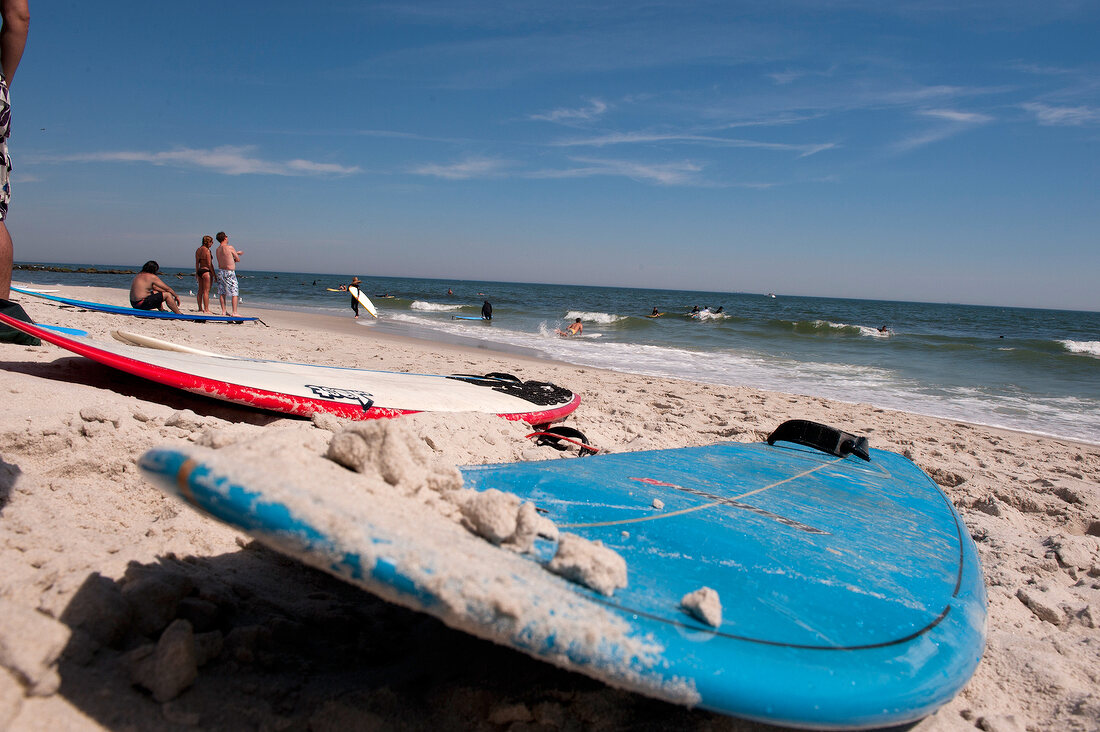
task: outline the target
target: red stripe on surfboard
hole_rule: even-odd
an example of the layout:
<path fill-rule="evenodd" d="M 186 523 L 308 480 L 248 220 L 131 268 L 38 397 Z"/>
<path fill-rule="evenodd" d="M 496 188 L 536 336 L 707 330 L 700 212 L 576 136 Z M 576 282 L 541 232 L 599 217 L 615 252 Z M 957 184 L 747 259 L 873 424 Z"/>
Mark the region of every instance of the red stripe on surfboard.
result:
<path fill-rule="evenodd" d="M 229 402 L 310 418 L 315 413 L 327 413 L 354 420 L 391 418 L 420 411 L 386 407 L 374 407 L 364 410 L 361 405 L 298 396 L 234 384 L 220 380 L 197 376 L 112 353 L 0 313 L 0 322 L 70 351 L 121 371 L 171 387 Z M 538 424 L 555 421 L 563 418 L 579 407 L 580 395 L 574 394 L 569 403 L 553 409 L 539 412 L 509 413 L 496 415 L 509 420 Z"/>

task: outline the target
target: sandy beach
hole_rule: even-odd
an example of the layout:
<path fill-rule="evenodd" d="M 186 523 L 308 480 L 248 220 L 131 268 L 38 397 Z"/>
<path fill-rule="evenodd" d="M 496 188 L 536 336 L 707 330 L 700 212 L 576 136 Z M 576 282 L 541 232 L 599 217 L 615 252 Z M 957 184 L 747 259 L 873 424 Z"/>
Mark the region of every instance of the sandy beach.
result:
<path fill-rule="evenodd" d="M 0 562 L 0 730 L 183 729 L 338 730 L 369 729 L 651 729 L 752 730 L 766 727 L 621 691 L 448 628 L 432 618 L 392 605 L 267 549 L 163 495 L 139 474 L 134 461 L 149 448 L 165 445 L 198 445 L 220 449 L 270 443 L 274 462 L 286 451 L 322 455 L 340 424 L 334 420 L 286 418 L 190 394 L 131 377 L 54 347 L 0 344 Z M 225 325 L 149 321 L 73 310 L 20 295 L 19 301 L 35 320 L 79 328 L 104 341 L 119 328 L 231 355 L 422 373 L 508 373 L 558 384 L 581 394 L 581 407 L 567 420 L 601 448 L 616 452 L 762 440 L 785 419 L 811 419 L 869 437 L 872 447 L 904 453 L 931 476 L 958 508 L 980 552 L 989 598 L 988 647 L 974 677 L 954 700 L 912 730 L 1100 730 L 1100 446 L 809 397 L 612 372 L 487 350 L 385 335 L 348 318 L 241 307 L 267 324 Z M 436 458 L 453 466 L 554 458 L 558 453 L 524 439 L 525 426 L 489 417 L 447 418 L 428 416 L 408 419 L 407 429 L 430 442 Z M 152 644 L 179 627 L 182 618 L 193 635 L 198 676 L 175 683 L 138 668 Z M 125 290 L 65 288 L 67 297 L 125 304 Z"/>

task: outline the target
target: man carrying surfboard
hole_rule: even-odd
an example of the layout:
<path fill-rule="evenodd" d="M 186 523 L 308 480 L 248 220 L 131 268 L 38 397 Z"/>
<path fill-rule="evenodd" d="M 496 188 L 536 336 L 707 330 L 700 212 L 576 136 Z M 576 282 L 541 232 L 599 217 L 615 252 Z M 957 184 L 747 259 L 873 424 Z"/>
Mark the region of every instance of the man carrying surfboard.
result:
<path fill-rule="evenodd" d="M 10 133 L 10 112 L 9 87 L 24 51 L 29 27 L 29 12 L 27 0 L 0 0 L 0 18 L 2 22 L 0 29 L 0 130 L 0 311 L 12 317 L 29 322 L 30 318 L 17 303 L 9 301 L 11 277 L 13 262 L 13 242 L 6 226 L 6 220 L 11 191 L 9 182 L 12 166 L 7 147 L 7 140 Z M 5 326 L 0 326 L 0 341 L 18 343 L 26 345 L 41 345 L 40 340 Z"/>
<path fill-rule="evenodd" d="M 359 317 L 359 300 L 355 297 L 351 297 L 351 304 L 354 312 L 354 316 L 357 320 Z M 360 287 L 361 281 L 357 276 L 353 276 L 353 279 L 349 285 L 344 287 L 344 289 L 348 289 L 351 287 Z"/>
<path fill-rule="evenodd" d="M 235 271 L 236 265 L 244 251 L 235 249 L 228 241 L 229 237 L 225 232 L 218 232 L 216 238 L 219 243 L 216 253 L 218 268 L 216 275 L 219 301 L 223 316 L 227 315 L 227 297 L 231 299 L 232 311 L 233 316 L 238 315 L 239 288 Z"/>

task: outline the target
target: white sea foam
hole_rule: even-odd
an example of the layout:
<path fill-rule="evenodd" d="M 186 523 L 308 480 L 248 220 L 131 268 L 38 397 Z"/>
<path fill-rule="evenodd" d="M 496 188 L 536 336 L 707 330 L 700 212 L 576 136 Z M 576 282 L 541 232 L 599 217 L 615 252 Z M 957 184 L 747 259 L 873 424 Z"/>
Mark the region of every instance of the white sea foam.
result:
<path fill-rule="evenodd" d="M 719 313 L 713 312 L 709 310 L 705 310 L 700 311 L 692 316 L 695 319 L 704 321 L 707 320 L 721 320 L 730 317 L 726 312 Z"/>
<path fill-rule="evenodd" d="M 564 315 L 564 320 L 574 321 L 578 318 L 581 318 L 582 322 L 589 322 L 601 324 L 612 324 L 626 319 L 630 316 L 624 316 L 600 312 L 570 311 Z"/>
<path fill-rule="evenodd" d="M 842 331 L 852 329 L 856 329 L 863 333 L 863 326 L 857 326 L 845 323 L 841 323 L 823 320 L 818 319 L 813 322 L 816 327 Z M 871 331 L 875 329 L 867 329 Z"/>
<path fill-rule="evenodd" d="M 972 386 L 928 384 L 885 367 L 837 362 L 799 360 L 765 352 L 742 350 L 693 350 L 672 346 L 622 342 L 604 338 L 596 340 L 557 337 L 553 321 L 543 321 L 534 332 L 515 330 L 495 321 L 492 328 L 460 321 L 436 321 L 410 314 L 394 318 L 465 337 L 535 350 L 547 357 L 576 364 L 643 375 L 756 388 L 854 402 L 872 403 L 880 407 L 1059 436 L 1070 436 L 1095 443 L 1100 432 L 1100 417 L 1087 399 L 1023 397 L 989 393 L 986 389 Z M 1100 347 L 1100 343 L 1090 342 L 1092 348 Z"/>
<path fill-rule="evenodd" d="M 1066 349 L 1072 353 L 1084 354 L 1096 357 L 1100 357 L 1100 341 L 1083 341 L 1063 340 L 1059 341 Z"/>
<path fill-rule="evenodd" d="M 461 309 L 464 306 L 460 304 L 449 304 L 435 303 L 420 301 L 414 301 L 409 307 L 414 310 L 442 312 L 445 311 L 452 311 Z"/>

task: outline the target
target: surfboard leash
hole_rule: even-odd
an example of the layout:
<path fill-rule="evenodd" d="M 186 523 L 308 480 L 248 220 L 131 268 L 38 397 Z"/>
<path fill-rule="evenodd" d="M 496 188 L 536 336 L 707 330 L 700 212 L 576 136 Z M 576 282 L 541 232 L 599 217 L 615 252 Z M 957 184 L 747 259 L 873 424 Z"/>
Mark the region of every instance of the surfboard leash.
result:
<path fill-rule="evenodd" d="M 546 425 L 534 425 L 536 431 L 524 436 L 528 439 L 534 438 L 536 446 L 549 446 L 561 451 L 567 450 L 567 444 L 575 445 L 580 448 L 579 457 L 598 454 L 600 449 L 588 443 L 587 437 L 580 431 L 574 428 L 566 426 L 553 427 Z"/>

